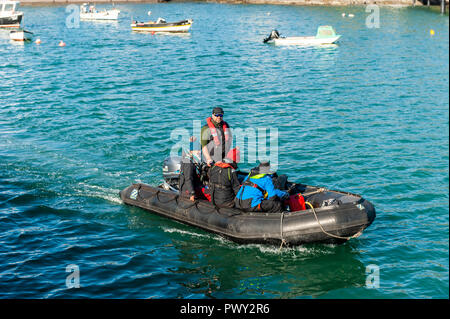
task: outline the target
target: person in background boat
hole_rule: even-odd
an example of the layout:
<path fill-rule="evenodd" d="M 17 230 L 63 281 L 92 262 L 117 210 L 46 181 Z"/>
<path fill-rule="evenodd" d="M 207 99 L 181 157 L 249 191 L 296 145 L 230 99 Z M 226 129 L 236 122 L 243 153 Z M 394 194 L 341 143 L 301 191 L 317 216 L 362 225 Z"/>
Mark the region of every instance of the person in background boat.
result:
<path fill-rule="evenodd" d="M 211 202 L 218 207 L 225 207 L 234 208 L 234 200 L 241 186 L 236 172 L 237 166 L 240 160 L 240 153 L 239 148 L 234 148 L 228 152 L 227 156 L 221 161 L 215 163 L 208 171 L 209 183 L 209 193 L 211 196 Z"/>
<path fill-rule="evenodd" d="M 283 209 L 283 201 L 289 198 L 289 194 L 275 187 L 273 178 L 275 173 L 270 171 L 270 162 L 261 162 L 259 166 L 251 170 L 249 174 L 244 180 L 240 189 L 235 199 L 235 206 L 245 211 L 257 211 L 273 213 L 281 212 Z"/>
<path fill-rule="evenodd" d="M 179 188 L 181 197 L 186 197 L 193 201 L 198 197 L 201 192 L 202 184 L 200 177 L 201 177 L 201 155 L 200 146 L 195 137 L 190 137 L 190 149 L 185 148 L 183 149 L 180 169 Z"/>
<path fill-rule="evenodd" d="M 230 149 L 232 142 L 232 136 L 230 126 L 223 119 L 224 113 L 223 109 L 219 107 L 215 107 L 212 111 L 212 116 L 206 119 L 207 124 L 203 126 L 201 130 L 201 142 L 203 158 L 208 166 L 212 167 L 213 163 L 221 161 L 225 158 Z"/>

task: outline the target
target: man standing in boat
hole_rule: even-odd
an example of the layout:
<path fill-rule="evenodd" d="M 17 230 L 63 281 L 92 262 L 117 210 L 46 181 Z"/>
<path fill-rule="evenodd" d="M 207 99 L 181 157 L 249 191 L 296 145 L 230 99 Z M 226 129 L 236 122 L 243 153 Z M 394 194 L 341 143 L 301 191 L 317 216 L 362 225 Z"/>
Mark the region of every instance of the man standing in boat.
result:
<path fill-rule="evenodd" d="M 230 149 L 232 142 L 232 136 L 230 126 L 223 120 L 224 112 L 221 107 L 215 107 L 212 111 L 212 116 L 206 119 L 207 124 L 203 126 L 201 130 L 201 144 L 203 157 L 208 166 L 211 167 L 215 161 L 216 162 L 222 161 L 226 156 Z"/>

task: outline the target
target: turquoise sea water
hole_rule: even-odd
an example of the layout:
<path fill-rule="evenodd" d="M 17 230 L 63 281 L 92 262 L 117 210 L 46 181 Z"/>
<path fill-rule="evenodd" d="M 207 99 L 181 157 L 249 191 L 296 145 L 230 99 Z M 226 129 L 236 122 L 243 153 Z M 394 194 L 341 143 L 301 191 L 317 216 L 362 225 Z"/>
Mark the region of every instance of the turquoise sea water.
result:
<path fill-rule="evenodd" d="M 365 24 L 365 7 L 342 8 L 191 3 L 116 5 L 122 11 L 120 21 L 109 23 L 81 22 L 79 28 L 66 28 L 66 7 L 23 7 L 25 27 L 33 31 L 43 44 L 11 44 L 5 31 L 0 34 L 0 298 L 443 298 L 448 298 L 449 272 L 449 18 L 421 8 L 380 8 L 380 29 L 368 29 Z M 226 120 L 235 128 L 257 127 L 278 128 L 279 172 L 288 174 L 292 180 L 361 194 L 375 205 L 378 217 L 362 236 L 339 246 L 313 245 L 284 249 L 255 245 L 238 245 L 214 235 L 122 204 L 117 192 L 136 181 L 154 184 L 161 182 L 161 165 L 174 143 L 170 138 L 173 128 L 192 128 L 192 120 L 204 120 L 214 105 L 225 108 Z M 319 48 L 275 47 L 261 43 L 274 27 L 287 36 L 314 35 L 318 25 L 332 25 L 343 38 L 338 46 Z M 195 19 L 191 33 L 184 36 L 156 35 L 131 33 L 129 23 L 132 17 L 144 20 L 148 11 L 167 20 Z M 66 288 L 67 265 L 79 266 L 81 288 Z M 371 264 L 379 267 L 379 288 L 366 288 L 366 269 Z M 353 19 L 341 18 L 342 11 L 356 14 Z M 63 48 L 56 46 L 61 39 L 68 44 Z"/>

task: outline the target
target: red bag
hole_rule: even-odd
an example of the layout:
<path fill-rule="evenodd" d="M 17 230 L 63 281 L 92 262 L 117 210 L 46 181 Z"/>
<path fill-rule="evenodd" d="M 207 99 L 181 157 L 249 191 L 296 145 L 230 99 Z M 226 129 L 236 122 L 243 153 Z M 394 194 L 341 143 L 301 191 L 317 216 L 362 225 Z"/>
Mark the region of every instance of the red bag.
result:
<path fill-rule="evenodd" d="M 208 189 L 205 187 L 199 187 L 195 189 L 196 194 L 197 198 L 201 199 L 205 199 L 209 201 L 211 201 L 211 196 L 208 192 Z"/>
<path fill-rule="evenodd" d="M 291 212 L 304 210 L 306 209 L 304 197 L 303 196 L 299 194 L 294 194 L 296 195 L 291 195 L 285 202 L 285 204 L 289 206 Z"/>

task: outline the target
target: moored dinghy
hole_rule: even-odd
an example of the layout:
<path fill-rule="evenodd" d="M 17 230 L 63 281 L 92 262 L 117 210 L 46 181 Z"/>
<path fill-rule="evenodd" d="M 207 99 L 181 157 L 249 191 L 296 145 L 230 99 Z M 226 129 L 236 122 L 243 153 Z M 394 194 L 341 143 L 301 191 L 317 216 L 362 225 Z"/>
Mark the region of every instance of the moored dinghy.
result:
<path fill-rule="evenodd" d="M 247 212 L 234 208 L 218 208 L 205 200 L 199 200 L 192 202 L 188 199 L 179 196 L 178 183 L 179 168 L 170 159 L 165 161 L 163 174 L 165 178 L 165 183 L 157 187 L 144 184 L 133 184 L 120 192 L 120 196 L 125 204 L 136 206 L 183 223 L 195 226 L 220 235 L 239 243 L 283 244 L 293 246 L 308 243 L 318 242 L 327 243 L 342 243 L 353 237 L 357 237 L 375 220 L 375 210 L 373 205 L 359 195 L 306 185 L 287 182 L 286 187 L 291 194 L 302 194 L 307 204 L 306 209 L 298 211 L 285 211 L 281 213 Z M 247 174 L 239 172 L 241 181 Z"/>
<path fill-rule="evenodd" d="M 143 22 L 134 21 L 130 24 L 133 31 L 142 32 L 169 32 L 173 33 L 182 32 L 188 32 L 192 26 L 193 20 L 191 19 L 182 20 L 177 22 L 166 22 L 166 20 L 162 18 L 158 18 L 157 21 L 153 21 Z M 152 14 L 149 10 L 148 15 Z"/>
<path fill-rule="evenodd" d="M 27 41 L 31 41 L 32 37 L 33 37 L 33 33 L 24 29 L 17 29 L 19 30 L 14 30 L 10 31 L 10 36 L 11 40 L 16 41 L 21 41 L 25 42 Z"/>
<path fill-rule="evenodd" d="M 106 21 L 111 20 L 118 20 L 118 15 L 119 17 L 120 10 L 114 8 L 110 10 L 106 10 L 98 11 L 93 5 L 89 6 L 88 3 L 83 3 L 80 7 L 80 19 L 87 20 L 102 20 Z"/>
<path fill-rule="evenodd" d="M 273 30 L 269 36 L 262 41 L 262 42 L 277 45 L 314 45 L 333 44 L 337 42 L 342 35 L 337 35 L 333 27 L 331 26 L 319 26 L 316 36 L 296 37 L 281 37 L 277 30 Z"/>

